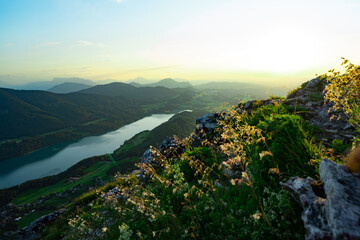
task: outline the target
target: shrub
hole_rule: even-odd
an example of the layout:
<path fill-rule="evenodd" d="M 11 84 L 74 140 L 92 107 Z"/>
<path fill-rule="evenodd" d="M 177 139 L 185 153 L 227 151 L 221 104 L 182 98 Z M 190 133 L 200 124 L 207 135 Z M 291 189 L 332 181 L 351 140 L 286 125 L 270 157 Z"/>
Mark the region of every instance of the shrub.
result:
<path fill-rule="evenodd" d="M 328 83 L 324 90 L 325 96 L 325 100 L 334 104 L 331 109 L 336 111 L 339 110 L 343 111 L 348 118 L 350 123 L 360 132 L 360 66 L 350 63 L 349 60 L 345 59 L 341 65 L 345 67 L 345 72 L 346 73 L 342 74 L 338 71 L 333 70 L 329 70 L 327 74 L 322 75 L 322 78 L 326 79 Z"/>
<path fill-rule="evenodd" d="M 269 99 L 274 100 L 283 100 L 286 98 L 282 96 L 272 95 L 272 93 L 269 97 Z"/>
<path fill-rule="evenodd" d="M 296 93 L 302 88 L 300 87 L 296 88 L 295 88 L 291 90 L 287 93 L 287 97 L 288 96 L 292 94 Z"/>
<path fill-rule="evenodd" d="M 344 145 L 343 141 L 340 139 L 334 139 L 330 145 L 334 150 L 335 152 L 335 154 L 341 154 L 350 146 L 348 145 Z"/>
<path fill-rule="evenodd" d="M 315 176 L 316 169 L 312 166 L 308 164 L 311 159 L 320 159 L 322 155 L 320 149 L 315 145 L 312 142 L 309 138 L 307 133 L 303 129 L 302 124 L 302 120 L 299 116 L 286 114 L 282 115 L 277 115 L 266 117 L 265 120 L 259 123 L 258 127 L 266 133 L 268 145 L 275 163 L 279 169 L 280 173 L 284 176 Z"/>

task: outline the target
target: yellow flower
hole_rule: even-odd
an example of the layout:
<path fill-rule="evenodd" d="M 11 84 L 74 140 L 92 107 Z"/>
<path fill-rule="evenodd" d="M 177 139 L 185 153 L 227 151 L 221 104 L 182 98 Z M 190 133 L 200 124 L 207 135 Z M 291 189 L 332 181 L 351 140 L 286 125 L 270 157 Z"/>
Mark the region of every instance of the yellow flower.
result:
<path fill-rule="evenodd" d="M 274 174 L 279 174 L 279 169 L 277 168 L 270 168 L 268 172 L 269 174 L 276 173 Z"/>
<path fill-rule="evenodd" d="M 261 212 L 260 214 L 259 212 L 254 214 L 251 216 L 255 219 L 253 220 L 259 220 L 261 216 Z"/>

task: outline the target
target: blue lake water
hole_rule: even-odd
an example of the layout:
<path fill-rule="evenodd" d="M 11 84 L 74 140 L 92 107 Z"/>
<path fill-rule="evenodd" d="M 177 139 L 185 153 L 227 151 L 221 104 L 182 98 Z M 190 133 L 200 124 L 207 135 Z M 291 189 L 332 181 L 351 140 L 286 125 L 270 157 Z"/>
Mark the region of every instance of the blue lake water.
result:
<path fill-rule="evenodd" d="M 156 127 L 169 120 L 175 114 L 154 114 L 110 132 L 97 136 L 86 137 L 77 141 L 68 142 L 50 146 L 27 155 L 3 161 L 0 161 L 0 189 L 17 185 L 29 180 L 35 179 L 57 174 L 67 169 L 83 159 L 93 156 L 102 155 L 107 153 L 111 153 L 120 146 L 127 140 L 131 138 L 135 135 L 145 130 L 151 130 Z"/>

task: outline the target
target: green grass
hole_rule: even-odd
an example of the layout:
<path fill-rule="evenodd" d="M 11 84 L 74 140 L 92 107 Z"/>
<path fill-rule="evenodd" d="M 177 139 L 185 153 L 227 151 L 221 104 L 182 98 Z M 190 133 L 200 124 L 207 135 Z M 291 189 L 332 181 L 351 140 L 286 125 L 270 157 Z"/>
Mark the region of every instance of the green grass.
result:
<path fill-rule="evenodd" d="M 33 202 L 39 199 L 40 197 L 45 196 L 54 192 L 60 193 L 78 185 L 82 183 L 87 184 L 92 181 L 92 178 L 96 176 L 101 177 L 106 177 L 106 171 L 113 166 L 113 163 L 105 162 L 97 163 L 86 170 L 87 174 L 83 176 L 77 181 L 72 183 L 67 181 L 68 180 L 63 180 L 53 185 L 45 187 L 38 189 L 33 189 L 22 193 L 17 196 L 14 201 L 14 205 L 22 205 Z"/>
<path fill-rule="evenodd" d="M 135 138 L 127 141 L 117 150 L 116 150 L 115 154 L 121 154 L 121 152 L 128 151 L 134 147 L 134 146 L 138 145 L 147 139 L 150 135 L 150 131 L 145 131 L 136 135 Z"/>
<path fill-rule="evenodd" d="M 70 188 L 71 183 L 66 183 L 66 180 L 62 180 L 56 184 L 38 189 L 32 189 L 24 192 L 16 196 L 14 200 L 14 204 L 17 205 L 22 205 L 33 202 L 37 200 L 42 196 L 45 196 L 51 193 L 55 192 L 59 192 L 67 187 Z"/>
<path fill-rule="evenodd" d="M 285 100 L 285 97 L 281 96 L 273 95 L 270 94 L 269 99 L 274 100 Z"/>
<path fill-rule="evenodd" d="M 72 183 L 67 181 L 68 180 L 63 180 L 53 185 L 37 189 L 32 189 L 28 191 L 22 193 L 17 196 L 14 201 L 14 205 L 24 205 L 36 201 L 41 197 L 55 192 L 60 193 L 76 186 L 80 184 L 84 184 L 88 185 L 92 183 L 92 179 L 95 177 L 99 177 L 106 182 L 111 180 L 109 176 L 105 175 L 107 171 L 115 166 L 117 166 L 120 170 L 124 165 L 124 167 L 129 165 L 129 163 L 135 163 L 139 159 L 136 157 L 132 157 L 128 158 L 122 159 L 115 163 L 111 162 L 99 162 L 94 164 L 86 169 L 86 174 L 80 177 L 77 181 Z"/>
<path fill-rule="evenodd" d="M 40 212 L 35 211 L 35 212 L 23 217 L 17 224 L 18 224 L 18 228 L 21 229 L 27 226 L 32 222 L 37 219 L 45 215 L 47 215 L 53 212 L 53 210 L 47 210 L 45 211 L 38 211 Z"/>

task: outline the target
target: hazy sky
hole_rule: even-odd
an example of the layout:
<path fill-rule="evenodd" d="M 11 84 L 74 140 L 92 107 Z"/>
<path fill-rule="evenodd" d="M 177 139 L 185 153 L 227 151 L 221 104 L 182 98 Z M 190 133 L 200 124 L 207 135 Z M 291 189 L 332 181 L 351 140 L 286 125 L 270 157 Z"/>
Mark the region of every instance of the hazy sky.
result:
<path fill-rule="evenodd" d="M 282 1 L 260 0 L 92 0 L 0 0 L 0 79 L 8 82 L 36 80 L 50 80 L 54 77 L 82 77 L 94 80 L 111 79 L 126 80 L 140 76 L 152 79 L 160 79 L 168 77 L 196 80 L 229 80 L 273 82 L 290 81 L 302 82 L 331 68 L 338 68 L 341 62 L 340 56 L 347 58 L 357 65 L 360 61 L 360 0 L 286 0 Z"/>

